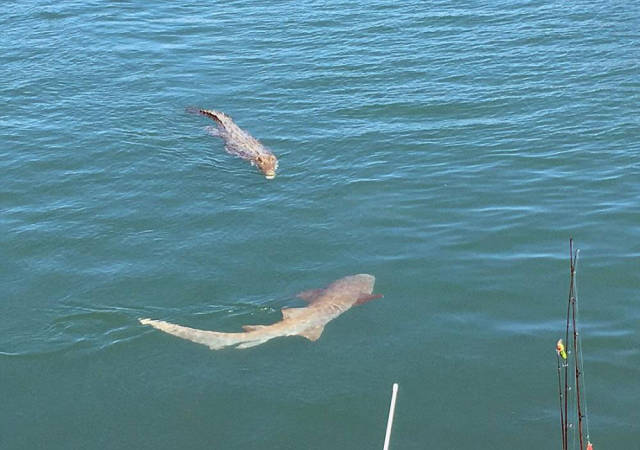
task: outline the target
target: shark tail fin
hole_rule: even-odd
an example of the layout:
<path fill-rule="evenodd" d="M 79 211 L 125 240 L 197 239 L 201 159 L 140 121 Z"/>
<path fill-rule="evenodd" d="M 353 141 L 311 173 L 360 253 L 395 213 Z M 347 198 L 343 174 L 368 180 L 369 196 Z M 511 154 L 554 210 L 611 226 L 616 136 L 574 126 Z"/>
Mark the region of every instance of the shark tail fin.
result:
<path fill-rule="evenodd" d="M 208 346 L 211 350 L 217 350 L 237 343 L 232 341 L 227 337 L 228 333 L 222 333 L 191 328 L 163 321 L 156 320 L 148 319 L 139 319 L 139 322 L 144 325 L 149 325 L 161 331 L 190 341 Z"/>

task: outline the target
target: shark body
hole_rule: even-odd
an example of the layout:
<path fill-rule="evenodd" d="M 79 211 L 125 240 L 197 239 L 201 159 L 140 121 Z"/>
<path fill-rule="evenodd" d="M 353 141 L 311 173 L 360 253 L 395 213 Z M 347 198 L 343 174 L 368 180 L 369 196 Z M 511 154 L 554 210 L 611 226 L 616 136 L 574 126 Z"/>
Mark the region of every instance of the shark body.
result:
<path fill-rule="evenodd" d="M 313 341 L 317 340 L 321 335 L 326 324 L 354 306 L 382 296 L 372 294 L 375 277 L 367 274 L 360 274 L 345 277 L 335 281 L 325 288 L 301 292 L 298 296 L 309 303 L 307 307 L 295 308 L 282 308 L 283 320 L 270 325 L 243 325 L 244 332 L 232 333 L 210 331 L 191 328 L 163 321 L 148 319 L 140 319 L 140 323 L 193 342 L 206 345 L 212 350 L 216 350 L 231 346 L 238 348 L 247 348 L 257 346 L 277 337 L 299 335 Z"/>

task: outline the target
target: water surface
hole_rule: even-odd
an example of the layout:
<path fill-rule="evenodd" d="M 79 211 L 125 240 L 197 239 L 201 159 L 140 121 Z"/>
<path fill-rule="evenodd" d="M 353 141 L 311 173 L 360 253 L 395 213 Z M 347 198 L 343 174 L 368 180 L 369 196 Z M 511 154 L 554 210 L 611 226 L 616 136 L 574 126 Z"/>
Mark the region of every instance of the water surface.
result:
<path fill-rule="evenodd" d="M 3 303 L 0 321 L 0 446 L 4 449 L 207 448 L 381 448 L 392 382 L 400 383 L 392 447 L 398 449 L 527 448 L 559 446 L 560 438 L 554 345 L 562 333 L 568 283 L 568 239 L 572 235 L 581 249 L 578 280 L 591 440 L 600 448 L 635 448 L 640 430 L 640 308 L 638 262 L 640 255 L 640 10 L 627 2 L 555 2 L 499 1 L 487 6 L 470 2 L 243 2 L 211 5 L 187 1 L 170 6 L 143 2 L 9 2 L 0 20 L 0 281 Z M 237 331 L 241 325 L 279 321 L 281 307 L 301 306 L 294 293 L 323 286 L 343 275 L 372 273 L 384 298 L 354 309 L 327 326 L 321 340 L 280 339 L 252 349 L 215 352 L 138 325 L 137 317 L 151 317 L 207 329 Z M 280 156 L 280 172 L 271 182 L 243 161 L 224 153 L 222 142 L 205 133 L 206 119 L 183 113 L 191 105 L 223 110 Z"/>

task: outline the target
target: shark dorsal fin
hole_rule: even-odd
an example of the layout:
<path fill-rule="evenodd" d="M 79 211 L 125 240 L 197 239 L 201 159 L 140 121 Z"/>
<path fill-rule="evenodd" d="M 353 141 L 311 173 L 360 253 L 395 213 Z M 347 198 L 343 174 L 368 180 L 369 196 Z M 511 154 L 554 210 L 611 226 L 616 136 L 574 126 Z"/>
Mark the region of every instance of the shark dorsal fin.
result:
<path fill-rule="evenodd" d="M 307 308 L 282 308 L 281 312 L 284 320 L 289 319 L 295 319 L 301 315 Z"/>
<path fill-rule="evenodd" d="M 243 325 L 242 327 L 245 332 L 257 331 L 262 329 L 266 326 L 264 325 Z"/>
<path fill-rule="evenodd" d="M 296 295 L 297 297 L 302 299 L 309 303 L 313 302 L 320 296 L 324 293 L 325 289 L 312 289 L 310 290 L 306 290 L 301 292 Z"/>
<path fill-rule="evenodd" d="M 324 329 L 324 326 L 320 325 L 321 326 L 317 326 L 309 328 L 298 334 L 306 338 L 311 341 L 316 341 L 321 335 Z"/>

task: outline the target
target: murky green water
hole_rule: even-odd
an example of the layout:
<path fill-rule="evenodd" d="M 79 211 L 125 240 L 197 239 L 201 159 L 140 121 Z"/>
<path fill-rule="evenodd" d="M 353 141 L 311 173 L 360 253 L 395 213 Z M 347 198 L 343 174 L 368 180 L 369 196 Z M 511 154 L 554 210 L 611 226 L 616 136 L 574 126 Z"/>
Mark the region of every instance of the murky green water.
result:
<path fill-rule="evenodd" d="M 0 18 L 0 278 L 0 447 L 4 449 L 203 448 L 335 449 L 382 448 L 392 382 L 400 383 L 392 449 L 464 449 L 561 448 L 554 343 L 562 334 L 568 284 L 568 239 L 572 235 L 581 249 L 578 277 L 591 440 L 600 448 L 637 449 L 640 393 L 639 275 L 640 239 L 640 11 L 629 3 L 504 1 L 491 4 L 410 1 L 259 3 L 149 5 L 143 2 L 10 2 Z M 302 306 L 294 294 L 360 271 L 373 274 L 383 298 L 354 309 L 329 324 L 319 341 L 285 337 L 252 349 L 214 351 L 138 325 L 137 317 L 152 317 L 206 329 L 237 331 L 243 324 L 277 322 L 282 307 Z M 183 113 L 188 105 L 221 109 L 268 146 L 281 158 L 278 178 L 268 182 L 246 163 L 225 153 L 221 141 L 205 134 L 206 119 Z"/>

